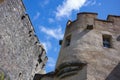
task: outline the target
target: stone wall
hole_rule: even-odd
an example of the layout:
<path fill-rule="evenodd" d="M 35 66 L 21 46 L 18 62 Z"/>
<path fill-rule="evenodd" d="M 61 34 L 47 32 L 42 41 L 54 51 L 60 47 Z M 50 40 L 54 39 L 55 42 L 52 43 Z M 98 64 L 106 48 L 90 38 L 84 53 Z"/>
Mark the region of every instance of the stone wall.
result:
<path fill-rule="evenodd" d="M 9 76 L 10 80 L 33 80 L 35 73 L 44 73 L 43 69 L 44 69 L 45 64 L 47 60 L 46 54 L 45 50 L 43 46 L 39 41 L 37 37 L 34 32 L 34 29 L 31 23 L 28 15 L 26 14 L 25 13 L 25 8 L 21 0 L 2 0 L 2 1 L 0 4 L 0 70 L 1 68 L 3 72 Z M 42 60 L 41 58 L 42 56 Z M 5 75 L 4 77 L 6 77 Z"/>
<path fill-rule="evenodd" d="M 86 62 L 87 64 L 87 80 L 118 80 L 120 79 L 119 74 L 120 67 L 118 66 L 120 62 L 120 44 L 118 40 L 117 39 L 120 35 L 120 16 L 116 16 L 110 15 L 108 16 L 107 20 L 103 20 L 97 19 L 97 14 L 95 13 L 80 13 L 77 15 L 77 19 L 67 26 L 63 41 L 59 56 L 57 63 L 56 68 L 63 63 L 68 62 L 79 62 L 83 63 Z M 103 46 L 103 36 L 110 36 L 110 48 L 107 48 Z M 66 42 L 66 38 L 70 35 L 71 35 L 70 45 L 69 46 L 65 46 Z M 112 79 L 108 78 L 111 73 L 116 67 L 119 69 L 116 69 L 115 73 L 110 76 L 114 79 Z M 89 28 L 87 27 L 91 27 L 91 29 Z M 74 80 L 73 78 L 72 80 Z"/>
<path fill-rule="evenodd" d="M 77 15 L 77 19 L 74 21 L 70 21 L 70 20 L 67 22 L 66 29 L 59 54 L 59 56 L 56 64 L 56 68 L 54 74 L 53 80 L 120 80 L 120 16 L 110 15 L 108 16 L 107 20 L 101 20 L 97 18 L 97 13 L 92 13 L 82 12 L 84 13 L 80 13 Z M 52 76 L 51 78 L 50 75 L 48 79 L 47 74 L 46 74 L 41 77 L 40 78 L 40 79 L 47 80 L 51 80 Z M 107 39 L 107 45 L 105 42 Z"/>

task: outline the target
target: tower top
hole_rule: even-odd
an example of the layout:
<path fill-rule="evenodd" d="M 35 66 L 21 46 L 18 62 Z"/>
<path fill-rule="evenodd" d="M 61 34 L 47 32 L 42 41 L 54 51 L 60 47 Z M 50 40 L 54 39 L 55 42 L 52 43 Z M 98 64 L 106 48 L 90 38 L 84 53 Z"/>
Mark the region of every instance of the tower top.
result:
<path fill-rule="evenodd" d="M 111 30 L 113 29 L 114 31 L 111 32 L 117 32 L 120 30 L 118 27 L 119 25 L 120 27 L 120 23 L 118 23 L 120 20 L 120 16 L 118 15 L 108 15 L 107 19 L 105 20 L 99 19 L 97 18 L 98 14 L 97 13 L 87 12 L 82 12 L 77 14 L 77 19 L 73 21 L 69 20 L 68 21 L 66 25 L 66 33 L 68 33 L 68 34 L 73 31 L 76 30 L 80 29 L 84 29 L 89 25 L 93 26 L 94 28 L 98 30 L 101 29 L 104 31 L 104 30 L 108 29 L 108 31 L 110 31 L 111 33 L 110 29 L 108 28 L 111 28 Z M 113 26 L 113 25 L 117 25 L 118 26 Z M 114 30 L 114 29 L 118 29 L 116 30 Z M 77 26 L 74 26 L 75 25 Z"/>

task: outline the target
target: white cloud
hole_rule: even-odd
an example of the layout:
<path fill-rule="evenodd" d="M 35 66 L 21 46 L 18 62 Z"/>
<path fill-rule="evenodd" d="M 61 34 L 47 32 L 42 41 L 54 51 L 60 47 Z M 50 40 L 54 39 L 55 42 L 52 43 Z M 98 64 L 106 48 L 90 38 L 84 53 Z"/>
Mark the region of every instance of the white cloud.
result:
<path fill-rule="evenodd" d="M 90 0 L 86 1 L 87 2 L 83 5 L 86 6 L 93 6 L 97 4 L 96 0 Z"/>
<path fill-rule="evenodd" d="M 35 16 L 33 17 L 33 21 L 38 19 L 40 16 L 40 12 L 37 12 Z"/>
<path fill-rule="evenodd" d="M 50 51 L 51 47 L 52 47 L 50 42 L 48 41 L 44 42 L 41 42 L 43 45 L 46 51 L 47 53 L 49 49 Z"/>
<path fill-rule="evenodd" d="M 86 1 L 87 0 L 64 0 L 63 4 L 58 6 L 57 9 L 56 13 L 56 17 L 58 17 L 58 18 L 66 16 L 69 17 L 73 10 L 78 10 L 83 6 Z"/>
<path fill-rule="evenodd" d="M 44 7 L 49 4 L 50 0 L 42 0 L 44 1 L 41 0 L 40 2 L 40 6 L 43 7 Z"/>
<path fill-rule="evenodd" d="M 48 61 L 47 66 L 51 68 L 54 68 L 56 63 L 54 59 L 55 58 L 49 57 L 48 56 Z"/>
<path fill-rule="evenodd" d="M 62 28 L 60 27 L 56 29 L 44 28 L 46 27 L 40 26 L 40 30 L 49 36 L 54 38 L 58 40 L 63 38 Z"/>
<path fill-rule="evenodd" d="M 48 19 L 49 23 L 53 23 L 54 21 L 54 19 L 52 18 L 50 18 Z"/>

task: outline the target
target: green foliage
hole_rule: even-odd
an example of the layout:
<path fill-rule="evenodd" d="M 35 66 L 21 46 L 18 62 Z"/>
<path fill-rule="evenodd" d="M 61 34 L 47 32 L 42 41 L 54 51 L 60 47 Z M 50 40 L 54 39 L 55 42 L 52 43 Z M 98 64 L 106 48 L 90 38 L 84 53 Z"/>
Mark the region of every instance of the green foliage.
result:
<path fill-rule="evenodd" d="M 4 73 L 2 71 L 0 74 L 0 80 L 4 80 Z"/>

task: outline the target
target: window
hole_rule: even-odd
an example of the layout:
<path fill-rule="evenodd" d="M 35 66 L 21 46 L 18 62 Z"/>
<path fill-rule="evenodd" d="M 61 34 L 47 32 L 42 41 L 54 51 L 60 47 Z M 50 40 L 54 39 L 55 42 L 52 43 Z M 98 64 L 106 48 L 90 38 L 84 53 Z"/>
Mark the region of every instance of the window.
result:
<path fill-rule="evenodd" d="M 63 40 L 59 40 L 59 45 L 62 45 Z"/>
<path fill-rule="evenodd" d="M 43 69 L 45 66 L 45 64 L 43 64 L 41 68 Z"/>
<path fill-rule="evenodd" d="M 71 35 L 70 35 L 66 37 L 65 41 L 65 45 L 66 47 L 70 45 L 71 39 Z"/>
<path fill-rule="evenodd" d="M 117 41 L 120 41 L 120 34 L 117 38 Z"/>
<path fill-rule="evenodd" d="M 93 28 L 93 25 L 87 25 L 87 29 L 90 30 L 94 29 Z"/>
<path fill-rule="evenodd" d="M 39 57 L 38 62 L 41 63 L 42 61 L 41 57 L 40 59 Z"/>
<path fill-rule="evenodd" d="M 110 48 L 111 48 L 111 35 L 103 35 L 103 47 Z"/>
<path fill-rule="evenodd" d="M 19 73 L 19 78 L 22 74 L 23 73 Z"/>
<path fill-rule="evenodd" d="M 38 64 L 36 64 L 36 67 L 38 67 Z"/>
<path fill-rule="evenodd" d="M 22 21 L 25 17 L 25 15 L 22 15 L 21 17 Z"/>

